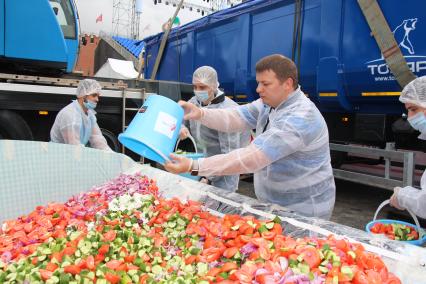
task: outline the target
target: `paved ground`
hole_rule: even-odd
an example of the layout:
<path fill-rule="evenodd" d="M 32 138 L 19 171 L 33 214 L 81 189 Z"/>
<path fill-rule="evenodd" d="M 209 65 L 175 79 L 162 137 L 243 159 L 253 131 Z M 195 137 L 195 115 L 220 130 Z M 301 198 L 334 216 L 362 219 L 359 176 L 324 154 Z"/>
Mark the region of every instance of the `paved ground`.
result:
<path fill-rule="evenodd" d="M 336 180 L 336 202 L 331 221 L 364 230 L 366 224 L 373 219 L 374 213 L 381 202 L 387 199 L 391 196 L 391 192 L 386 190 L 353 183 L 340 180 Z M 240 182 L 239 193 L 255 198 L 253 189 L 253 185 L 249 178 Z M 395 214 L 396 212 L 389 207 L 385 207 L 379 217 L 384 218 L 391 217 L 402 220 L 405 216 Z M 408 217 L 407 221 L 412 222 Z"/>

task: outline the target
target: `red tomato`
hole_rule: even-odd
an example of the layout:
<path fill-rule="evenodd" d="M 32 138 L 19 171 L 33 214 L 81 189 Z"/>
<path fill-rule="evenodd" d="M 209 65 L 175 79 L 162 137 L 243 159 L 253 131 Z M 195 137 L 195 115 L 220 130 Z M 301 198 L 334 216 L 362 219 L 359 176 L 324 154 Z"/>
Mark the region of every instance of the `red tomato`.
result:
<path fill-rule="evenodd" d="M 205 261 L 207 262 L 211 262 L 215 261 L 219 259 L 221 255 L 221 253 L 220 249 L 215 247 L 213 247 L 203 250 L 202 255 Z"/>
<path fill-rule="evenodd" d="M 261 235 L 264 239 L 269 240 L 273 240 L 276 235 L 276 233 L 272 231 L 266 231 L 262 233 L 261 234 Z"/>
<path fill-rule="evenodd" d="M 309 246 L 305 247 L 301 254 L 303 257 L 304 261 L 308 264 L 311 269 L 314 268 L 318 267 L 321 262 L 321 257 L 317 249 L 313 247 Z"/>
<path fill-rule="evenodd" d="M 50 262 L 46 265 L 46 270 L 53 272 L 58 268 L 58 265 L 54 263 Z"/>
<path fill-rule="evenodd" d="M 273 284 L 277 282 L 275 280 L 273 274 L 266 273 L 255 276 L 255 280 L 260 284 Z"/>
<path fill-rule="evenodd" d="M 66 247 L 65 249 L 64 247 L 63 254 L 65 255 L 69 255 L 69 256 L 73 255 L 76 251 L 76 248 L 74 247 Z"/>
<path fill-rule="evenodd" d="M 89 270 L 94 270 L 95 268 L 95 260 L 93 256 L 91 255 L 89 255 L 86 260 L 86 265 Z"/>
<path fill-rule="evenodd" d="M 232 274 L 242 283 L 252 283 L 253 277 L 252 275 L 246 272 L 239 270 Z"/>
<path fill-rule="evenodd" d="M 99 249 L 98 253 L 103 255 L 107 253 L 108 253 L 109 249 L 109 245 L 107 244 L 103 244 Z"/>
<path fill-rule="evenodd" d="M 122 263 L 122 261 L 116 260 L 111 260 L 106 263 L 106 267 L 113 270 L 117 270 L 120 266 Z"/>
<path fill-rule="evenodd" d="M 110 242 L 114 240 L 115 240 L 116 236 L 116 234 L 117 234 L 115 230 L 111 230 L 109 231 L 105 233 L 104 233 L 103 237 L 104 235 L 104 240 L 108 242 Z"/>
<path fill-rule="evenodd" d="M 51 278 L 53 274 L 54 273 L 48 270 L 43 269 L 39 269 L 40 275 L 41 273 L 41 278 L 45 281 Z"/>
<path fill-rule="evenodd" d="M 238 269 L 238 267 L 236 263 L 234 262 L 227 262 L 221 267 L 221 271 L 223 272 L 227 272 L 229 271 Z"/>
<path fill-rule="evenodd" d="M 64 267 L 64 271 L 65 273 L 69 273 L 73 275 L 76 275 L 80 273 L 81 272 L 81 268 L 79 266 L 75 265 L 69 265 Z"/>
<path fill-rule="evenodd" d="M 115 284 L 119 282 L 121 280 L 119 276 L 111 273 L 106 273 L 105 275 L 105 279 L 113 284 Z"/>
<path fill-rule="evenodd" d="M 195 262 L 197 258 L 197 256 L 193 255 L 191 255 L 186 258 L 185 259 L 185 264 L 187 265 L 191 264 Z"/>
<path fill-rule="evenodd" d="M 223 256 L 227 258 L 231 258 L 239 251 L 237 247 L 229 247 L 231 248 L 227 248 L 223 253 Z"/>
<path fill-rule="evenodd" d="M 366 270 L 367 277 L 368 281 L 369 284 L 382 284 L 382 280 L 380 274 L 377 272 L 373 270 Z"/>
<path fill-rule="evenodd" d="M 208 271 L 207 276 L 211 276 L 214 277 L 220 273 L 221 273 L 221 269 L 217 267 L 214 267 L 212 268 Z"/>

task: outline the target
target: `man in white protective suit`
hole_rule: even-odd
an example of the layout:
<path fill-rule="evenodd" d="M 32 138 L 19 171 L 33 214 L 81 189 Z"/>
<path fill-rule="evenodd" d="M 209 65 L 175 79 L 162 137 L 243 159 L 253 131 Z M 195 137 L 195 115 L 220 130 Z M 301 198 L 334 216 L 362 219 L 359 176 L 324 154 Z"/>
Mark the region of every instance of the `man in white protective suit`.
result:
<path fill-rule="evenodd" d="M 418 139 L 426 140 L 426 76 L 417 78 L 406 85 L 401 93 L 399 100 L 404 103 L 408 113 L 408 121 L 412 127 L 421 133 Z M 394 193 L 390 199 L 390 203 L 392 206 L 401 210 L 408 209 L 420 217 L 426 218 L 426 172 L 424 172 L 421 178 L 421 191 L 411 186 L 407 186 L 403 188 L 397 187 L 394 189 Z"/>
<path fill-rule="evenodd" d="M 90 79 L 85 79 L 79 82 L 77 89 L 77 99 L 72 102 L 60 111 L 57 115 L 53 126 L 50 133 L 51 141 L 56 143 L 60 143 L 76 145 L 90 145 L 90 147 L 103 150 L 112 151 L 101 131 L 97 123 L 96 114 L 95 110 L 101 94 L 101 86 L 96 80 Z"/>
<path fill-rule="evenodd" d="M 230 175 L 246 173 L 254 173 L 254 186 L 256 195 L 260 201 L 279 204 L 303 215 L 327 219 L 331 217 L 335 201 L 335 186 L 330 159 L 328 130 L 324 119 L 318 109 L 302 92 L 298 83 L 297 69 L 293 61 L 281 55 L 276 54 L 262 58 L 256 65 L 256 78 L 258 85 L 256 90 L 261 98 L 251 103 L 231 109 L 208 109 L 185 102 L 179 102 L 185 111 L 185 119 L 199 121 L 205 126 L 220 131 L 233 132 L 245 130 L 256 129 L 256 137 L 249 146 L 232 151 L 228 153 L 200 159 L 196 161 L 183 157 L 171 155 L 171 161 L 165 164 L 166 170 L 175 173 L 190 172 L 194 175 L 208 176 L 213 175 Z"/>

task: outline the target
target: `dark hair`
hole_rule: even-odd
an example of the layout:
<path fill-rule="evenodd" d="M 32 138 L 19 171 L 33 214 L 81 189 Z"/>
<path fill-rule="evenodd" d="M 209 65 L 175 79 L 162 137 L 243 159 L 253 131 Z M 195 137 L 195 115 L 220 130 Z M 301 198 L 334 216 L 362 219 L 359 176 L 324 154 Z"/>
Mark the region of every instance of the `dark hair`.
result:
<path fill-rule="evenodd" d="M 256 64 L 256 73 L 258 73 L 269 70 L 273 71 L 278 79 L 282 82 L 289 78 L 293 79 L 293 87 L 296 89 L 298 86 L 298 74 L 296 66 L 292 60 L 282 55 L 278 54 L 274 54 L 261 58 Z"/>

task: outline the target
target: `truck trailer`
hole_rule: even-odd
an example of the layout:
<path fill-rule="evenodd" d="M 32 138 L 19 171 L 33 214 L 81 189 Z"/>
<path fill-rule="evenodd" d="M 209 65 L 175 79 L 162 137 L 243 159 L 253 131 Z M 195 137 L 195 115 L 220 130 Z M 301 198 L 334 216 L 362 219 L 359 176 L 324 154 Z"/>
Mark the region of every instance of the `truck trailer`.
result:
<path fill-rule="evenodd" d="M 252 0 L 207 16 L 171 31 L 156 78 L 160 80 L 170 80 L 191 83 L 193 71 L 199 66 L 210 65 L 218 71 L 220 85 L 229 96 L 239 103 L 246 103 L 258 99 L 256 92 L 255 64 L 261 58 L 267 55 L 278 53 L 293 59 L 299 68 L 299 79 L 302 89 L 321 111 L 328 124 L 331 142 L 343 144 L 356 143 L 384 148 L 387 142 L 396 142 L 397 148 L 423 150 L 423 143 L 417 139 L 418 133 L 411 128 L 403 116 L 404 106 L 397 100 L 402 88 L 396 80 L 387 63 L 358 2 L 354 0 Z M 380 0 L 378 4 L 401 52 L 407 68 L 413 77 L 426 75 L 426 19 L 424 15 L 426 2 L 419 0 Z M 145 39 L 145 78 L 151 77 L 163 34 L 159 34 Z"/>

